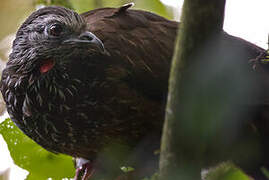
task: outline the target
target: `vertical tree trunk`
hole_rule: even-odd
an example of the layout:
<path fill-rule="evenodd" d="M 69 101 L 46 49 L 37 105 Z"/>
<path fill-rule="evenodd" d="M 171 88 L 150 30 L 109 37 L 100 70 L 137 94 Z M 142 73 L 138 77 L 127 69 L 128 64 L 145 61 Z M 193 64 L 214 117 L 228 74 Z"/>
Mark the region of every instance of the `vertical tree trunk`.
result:
<path fill-rule="evenodd" d="M 201 168 L 206 157 L 204 153 L 207 145 L 207 137 L 215 133 L 209 134 L 206 132 L 211 122 L 200 122 L 208 119 L 203 117 L 203 105 L 197 108 L 191 92 L 195 93 L 195 89 L 199 88 L 199 80 L 202 79 L 203 74 L 199 74 L 200 65 L 211 59 L 217 62 L 216 56 L 210 56 L 218 45 L 218 34 L 222 31 L 224 15 L 225 0 L 185 0 L 184 2 L 182 15 L 171 69 L 169 84 L 169 90 L 163 134 L 162 140 L 160 162 L 160 176 L 162 180 L 179 179 L 198 180 L 200 177 Z M 199 99 L 205 104 L 204 99 Z"/>

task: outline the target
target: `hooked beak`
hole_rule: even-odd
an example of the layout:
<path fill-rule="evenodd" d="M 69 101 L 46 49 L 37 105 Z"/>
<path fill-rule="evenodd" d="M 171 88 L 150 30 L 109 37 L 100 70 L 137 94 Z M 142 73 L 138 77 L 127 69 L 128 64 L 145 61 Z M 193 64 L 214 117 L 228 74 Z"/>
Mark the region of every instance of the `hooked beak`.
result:
<path fill-rule="evenodd" d="M 82 45 L 88 46 L 102 53 L 103 54 L 109 55 L 109 54 L 106 50 L 104 46 L 104 45 L 100 39 L 96 37 L 93 33 L 86 31 L 81 34 L 76 38 L 73 37 L 64 41 L 63 43 L 66 44 L 78 44 L 78 43 Z"/>

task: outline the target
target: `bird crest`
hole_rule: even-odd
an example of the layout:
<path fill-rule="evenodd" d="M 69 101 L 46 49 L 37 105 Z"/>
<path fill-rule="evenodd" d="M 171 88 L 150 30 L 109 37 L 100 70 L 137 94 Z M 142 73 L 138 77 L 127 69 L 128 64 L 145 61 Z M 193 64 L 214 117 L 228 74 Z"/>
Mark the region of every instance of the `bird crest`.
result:
<path fill-rule="evenodd" d="M 114 15 L 118 15 L 127 11 L 127 9 L 128 9 L 135 5 L 132 1 L 131 3 L 125 4 L 117 9 L 117 10 Z"/>

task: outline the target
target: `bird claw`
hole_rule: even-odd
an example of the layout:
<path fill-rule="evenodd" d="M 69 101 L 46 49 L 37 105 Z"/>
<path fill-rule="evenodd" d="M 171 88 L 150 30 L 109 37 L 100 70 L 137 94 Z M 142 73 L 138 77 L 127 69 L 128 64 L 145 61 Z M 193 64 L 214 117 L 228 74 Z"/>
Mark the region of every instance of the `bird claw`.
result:
<path fill-rule="evenodd" d="M 78 165 L 74 179 L 74 180 L 89 180 L 95 171 L 95 169 L 94 169 L 91 161 L 83 159 L 81 157 L 80 161 L 82 159 L 82 162 L 79 162 Z M 80 178 L 81 174 L 83 174 L 81 179 Z"/>
<path fill-rule="evenodd" d="M 261 64 L 263 64 L 267 61 L 265 61 L 267 58 L 267 53 L 269 52 L 265 51 L 263 52 L 261 52 L 256 58 L 248 60 L 250 61 L 249 62 L 252 66 L 252 68 L 255 72 L 257 69 L 257 67 Z"/>

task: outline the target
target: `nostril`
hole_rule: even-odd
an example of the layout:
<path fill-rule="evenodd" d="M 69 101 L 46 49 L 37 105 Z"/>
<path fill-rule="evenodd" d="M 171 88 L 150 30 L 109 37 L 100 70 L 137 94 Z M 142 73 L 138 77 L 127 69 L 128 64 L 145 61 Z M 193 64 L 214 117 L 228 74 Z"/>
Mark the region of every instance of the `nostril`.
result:
<path fill-rule="evenodd" d="M 80 38 L 80 39 L 87 40 L 91 40 L 89 41 L 93 40 L 93 37 L 85 35 Z"/>
<path fill-rule="evenodd" d="M 91 41 L 94 39 L 94 35 L 93 37 L 92 33 L 88 32 L 81 34 L 79 38 L 82 40 L 86 40 Z"/>

